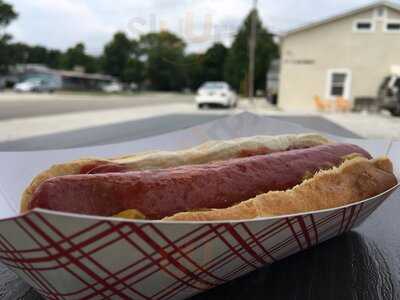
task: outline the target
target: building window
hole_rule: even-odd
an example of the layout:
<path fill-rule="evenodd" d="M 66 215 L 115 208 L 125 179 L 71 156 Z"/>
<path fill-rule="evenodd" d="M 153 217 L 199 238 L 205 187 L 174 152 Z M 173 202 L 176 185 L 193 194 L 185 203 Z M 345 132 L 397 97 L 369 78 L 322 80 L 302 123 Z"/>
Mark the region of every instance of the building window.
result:
<path fill-rule="evenodd" d="M 370 32 L 374 31 L 374 25 L 372 21 L 368 20 L 359 20 L 354 23 L 354 31 L 359 32 Z"/>
<path fill-rule="evenodd" d="M 385 25 L 385 31 L 388 32 L 399 32 L 400 34 L 400 21 L 387 21 Z"/>
<path fill-rule="evenodd" d="M 351 74 L 349 70 L 329 70 L 328 73 L 328 79 L 327 94 L 328 98 L 333 99 L 337 98 L 338 97 L 342 97 L 348 99 L 349 99 L 350 93 Z"/>

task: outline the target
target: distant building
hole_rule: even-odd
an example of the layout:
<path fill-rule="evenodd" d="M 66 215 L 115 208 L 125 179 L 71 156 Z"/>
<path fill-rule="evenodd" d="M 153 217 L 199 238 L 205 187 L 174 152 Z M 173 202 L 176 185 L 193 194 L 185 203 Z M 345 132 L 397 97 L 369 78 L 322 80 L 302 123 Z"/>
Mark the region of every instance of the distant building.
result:
<path fill-rule="evenodd" d="M 61 70 L 56 70 L 50 69 L 43 65 L 37 64 L 22 64 L 14 67 L 12 71 L 12 75 L 8 76 L 9 79 L 17 82 L 26 80 L 30 78 L 39 78 L 44 80 L 55 89 L 72 90 L 100 90 L 103 85 L 116 81 L 114 77 L 102 74 L 91 74 L 83 72 L 83 70 L 77 69 L 73 71 Z"/>
<path fill-rule="evenodd" d="M 325 20 L 307 25 L 288 32 L 281 38 L 281 64 L 279 96 L 278 105 L 283 108 L 312 108 L 314 96 L 318 96 L 323 99 L 334 99 L 342 97 L 352 101 L 358 97 L 376 97 L 380 85 L 386 77 L 400 66 L 400 7 L 389 2 L 383 1 L 332 17 Z"/>

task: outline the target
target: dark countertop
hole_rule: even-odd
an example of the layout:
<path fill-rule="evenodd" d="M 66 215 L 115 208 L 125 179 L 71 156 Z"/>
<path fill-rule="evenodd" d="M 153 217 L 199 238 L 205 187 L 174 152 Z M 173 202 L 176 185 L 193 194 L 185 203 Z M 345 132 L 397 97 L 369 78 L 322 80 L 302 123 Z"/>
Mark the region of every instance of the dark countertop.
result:
<path fill-rule="evenodd" d="M 400 299 L 400 220 L 398 216 L 400 211 L 400 192 L 397 192 L 362 225 L 353 231 L 285 259 L 270 266 L 260 269 L 217 288 L 192 298 L 193 300 L 202 299 L 348 299 Z M 21 150 L 55 148 L 56 144 L 61 148 L 130 140 L 187 127 L 221 117 L 216 115 L 187 116 L 183 115 L 172 115 L 163 117 L 114 125 L 101 129 L 97 128 L 25 140 L 18 142 L 0 144 L 0 150 Z M 42 299 L 36 292 L 0 264 L 0 299 Z M 295 122 L 306 127 L 348 137 L 357 137 L 353 133 L 319 117 L 276 117 L 281 120 Z"/>

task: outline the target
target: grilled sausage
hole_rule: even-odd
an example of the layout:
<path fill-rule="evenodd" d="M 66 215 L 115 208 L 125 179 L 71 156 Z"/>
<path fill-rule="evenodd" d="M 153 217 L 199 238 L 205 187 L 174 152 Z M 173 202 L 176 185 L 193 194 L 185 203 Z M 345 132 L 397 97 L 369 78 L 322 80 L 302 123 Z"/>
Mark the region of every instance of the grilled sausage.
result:
<path fill-rule="evenodd" d="M 354 154 L 370 159 L 371 157 L 366 151 L 354 145 L 348 144 L 329 144 L 309 148 L 229 160 L 208 164 L 184 166 L 160 170 L 139 171 L 135 172 L 121 170 L 111 173 L 63 176 L 52 178 L 42 183 L 35 192 L 29 206 L 30 210 L 37 207 L 48 209 L 67 212 L 106 216 L 111 216 L 128 209 L 136 209 L 150 219 L 161 219 L 179 212 L 196 210 L 208 208 L 225 208 L 259 195 L 271 191 L 285 190 L 293 187 L 320 170 L 338 166 L 344 161 L 345 157 Z"/>

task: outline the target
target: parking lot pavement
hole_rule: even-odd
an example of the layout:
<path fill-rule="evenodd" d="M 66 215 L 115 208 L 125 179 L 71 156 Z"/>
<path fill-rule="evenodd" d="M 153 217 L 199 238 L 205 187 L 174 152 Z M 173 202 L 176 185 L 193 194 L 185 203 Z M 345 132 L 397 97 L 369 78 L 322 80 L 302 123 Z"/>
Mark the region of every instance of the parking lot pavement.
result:
<path fill-rule="evenodd" d="M 162 134 L 194 126 L 228 116 L 229 114 L 206 112 L 200 113 L 178 114 L 180 113 L 171 114 L 114 124 L 100 126 L 93 128 L 84 128 L 67 132 L 50 134 L 38 137 L 33 137 L 12 141 L 0 143 L 0 151 L 10 151 L 56 149 L 64 148 L 79 147 L 123 142 Z M 354 138 L 357 136 L 330 121 L 318 116 L 289 116 L 275 115 L 271 118 L 276 118 L 281 121 L 294 122 L 303 126 L 314 129 L 322 130 L 326 129 L 333 134 Z"/>
<path fill-rule="evenodd" d="M 76 130 L 84 128 L 91 128 L 100 126 L 109 125 L 156 116 L 169 114 L 178 112 L 185 113 L 193 112 L 193 104 L 170 104 L 168 105 L 139 106 L 131 108 L 122 108 L 106 110 L 101 110 L 77 112 L 44 116 L 10 119 L 0 121 L 0 142 L 52 134 Z"/>
<path fill-rule="evenodd" d="M 95 95 L 90 96 L 86 95 L 84 100 L 75 95 L 43 95 L 47 97 L 53 97 L 54 101 L 42 100 L 37 94 L 27 95 L 21 100 L 15 97 L 15 102 L 8 100 L 0 103 L 0 142 L 12 141 L 34 137 L 54 134 L 64 132 L 109 125 L 171 114 L 205 114 L 224 115 L 238 113 L 247 110 L 259 110 L 264 112 L 274 109 L 268 106 L 264 100 L 259 100 L 254 105 L 242 100 L 238 108 L 230 110 L 224 109 L 212 109 L 198 110 L 195 104 L 193 95 L 187 95 L 168 93 L 138 95 L 133 97 L 121 96 L 103 96 L 105 99 L 97 99 Z M 13 106 L 12 110 L 4 104 L 8 103 Z M 35 112 L 32 116 L 32 110 Z"/>
<path fill-rule="evenodd" d="M 81 144 L 80 140 L 86 138 L 95 138 L 94 142 L 101 142 L 101 136 L 85 137 L 85 130 L 94 128 L 107 130 L 102 134 L 110 133 L 111 129 L 115 130 L 116 139 L 118 140 L 118 130 L 130 130 L 133 135 L 140 137 L 147 134 L 145 130 L 141 130 L 132 125 L 134 121 L 157 117 L 178 115 L 187 116 L 176 120 L 172 117 L 165 118 L 161 123 L 154 123 L 160 128 L 151 128 L 149 132 L 155 134 L 162 133 L 164 128 L 171 130 L 187 127 L 211 119 L 247 111 L 270 116 L 288 117 L 288 121 L 301 120 L 302 124 L 307 126 L 307 122 L 314 124 L 320 118 L 328 119 L 331 123 L 321 122 L 330 128 L 337 126 L 340 133 L 340 127 L 345 128 L 362 137 L 371 138 L 393 138 L 400 139 L 400 118 L 396 118 L 386 115 L 349 113 L 343 114 L 330 113 L 324 114 L 309 112 L 283 112 L 278 110 L 260 99 L 252 103 L 243 98 L 236 109 L 212 109 L 198 110 L 191 95 L 167 94 L 147 94 L 140 96 L 131 97 L 126 100 L 126 96 L 112 96 L 99 100 L 94 96 L 84 95 L 84 100 L 91 105 L 80 110 L 63 112 L 62 108 L 53 114 L 47 107 L 51 106 L 57 109 L 57 103 L 61 103 L 61 108 L 80 107 L 75 103 L 83 103 L 79 96 L 63 96 L 53 101 L 41 100 L 38 95 L 29 96 L 20 101 L 15 101 L 24 109 L 20 110 L 13 104 L 15 109 L 14 113 L 17 117 L 0 119 L 0 141 L 3 145 L 2 149 L 13 149 L 8 146 L 4 148 L 5 142 L 9 145 L 19 140 L 26 143 L 33 137 L 49 138 L 58 133 L 68 132 Z M 34 103 L 30 108 L 35 107 L 37 112 L 47 112 L 43 115 L 25 116 L 24 102 Z M 3 112 L 0 96 L 0 115 L 10 113 L 9 111 Z M 10 99 L 3 102 L 13 103 Z M 324 132 L 324 126 L 319 129 Z M 69 101 L 70 97 L 74 99 Z"/>
<path fill-rule="evenodd" d="M 87 111 L 109 110 L 123 108 L 127 109 L 137 107 L 176 103 L 193 103 L 193 95 L 174 93 L 130 93 L 120 94 L 90 93 L 78 92 L 76 93 L 68 92 L 50 94 L 40 93 L 26 93 L 0 92 L 0 120 L 23 118 L 42 116 L 71 113 L 79 113 Z"/>

